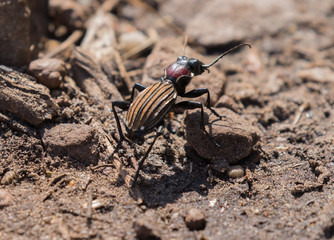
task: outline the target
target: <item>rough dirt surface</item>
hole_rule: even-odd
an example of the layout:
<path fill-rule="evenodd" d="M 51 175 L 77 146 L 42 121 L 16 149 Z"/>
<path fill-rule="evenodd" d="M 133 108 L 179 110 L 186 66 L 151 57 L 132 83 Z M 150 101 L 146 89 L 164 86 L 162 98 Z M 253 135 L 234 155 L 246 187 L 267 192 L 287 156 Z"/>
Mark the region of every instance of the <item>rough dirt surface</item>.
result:
<path fill-rule="evenodd" d="M 13 49 L 14 37 L 7 49 L 3 45 L 9 40 L 0 38 L 2 47 L 15 53 L 1 63 L 0 83 L 0 239 L 248 239 L 334 239 L 334 233 L 334 31 L 334 4 L 333 0 L 235 1 L 220 0 L 172 1 L 139 0 L 119 1 L 64 1 L 49 0 L 48 34 L 32 49 L 39 50 L 39 57 L 56 58 L 65 62 L 67 76 L 61 76 L 60 86 L 50 89 L 24 74 L 29 74 L 28 68 L 32 41 L 28 37 L 32 30 L 33 13 L 19 16 L 11 22 L 20 23 L 26 37 L 16 41 L 17 49 Z M 222 134 L 221 139 L 245 139 L 244 131 L 256 129 L 256 140 L 240 141 L 247 154 L 232 163 L 237 165 L 238 174 L 231 174 L 225 157 L 239 154 L 238 141 L 227 144 L 230 148 L 220 157 L 211 152 L 205 160 L 200 152 L 211 151 L 201 144 L 202 151 L 191 147 L 208 141 L 196 141 L 186 131 L 195 127 L 196 121 L 183 121 L 191 113 L 178 109 L 166 117 L 163 135 L 158 138 L 143 167 L 135 189 L 129 190 L 128 186 L 140 158 L 154 139 L 155 132 L 144 135 L 144 141 L 135 144 L 124 142 L 114 159 L 108 159 L 119 139 L 114 115 L 110 112 L 112 100 L 129 100 L 134 83 L 149 83 L 153 79 L 159 81 L 164 69 L 181 55 L 185 34 L 189 38 L 185 54 L 208 63 L 223 52 L 242 42 L 249 42 L 253 48 L 244 47 L 224 57 L 212 70 L 196 78 L 188 90 L 198 87 L 214 87 L 211 105 L 231 116 L 222 129 L 217 128 L 213 134 Z M 37 1 L 10 1 L 0 7 L 1 19 L 0 24 L 6 24 L 17 9 L 26 8 Z M 246 122 L 248 127 L 240 132 L 232 130 L 237 126 L 233 121 Z M 21 61 L 15 59 L 18 49 L 24 49 L 27 55 Z M 100 24 L 86 24 L 93 18 Z M 119 112 L 120 119 L 125 119 L 125 113 Z"/>

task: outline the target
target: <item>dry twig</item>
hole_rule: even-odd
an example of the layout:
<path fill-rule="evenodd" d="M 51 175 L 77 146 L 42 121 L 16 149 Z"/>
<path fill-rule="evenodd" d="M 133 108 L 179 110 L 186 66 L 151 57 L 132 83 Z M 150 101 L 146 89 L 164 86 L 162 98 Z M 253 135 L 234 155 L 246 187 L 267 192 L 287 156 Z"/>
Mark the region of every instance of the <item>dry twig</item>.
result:
<path fill-rule="evenodd" d="M 65 182 L 69 181 L 71 180 L 66 178 L 64 179 L 63 179 L 56 183 L 45 195 L 42 199 L 43 202 L 49 198 L 53 193 L 54 192 L 55 192 L 58 187 Z"/>
<path fill-rule="evenodd" d="M 137 47 L 133 48 L 126 52 L 122 55 L 123 59 L 127 59 L 135 56 L 144 51 L 148 49 L 157 41 L 158 37 L 158 36 L 157 32 L 153 29 L 150 29 L 146 32 L 148 33 L 148 37 L 147 41 L 142 44 L 138 45 Z"/>
<path fill-rule="evenodd" d="M 299 107 L 293 122 L 293 125 L 296 125 L 299 121 L 301 117 L 302 113 L 310 107 L 310 104 L 307 102 L 305 102 Z"/>
<path fill-rule="evenodd" d="M 50 58 L 54 57 L 64 51 L 68 48 L 73 44 L 77 42 L 83 35 L 83 32 L 80 30 L 76 30 L 63 42 L 58 46 L 50 52 L 46 54 L 43 58 Z"/>
<path fill-rule="evenodd" d="M 125 87 L 127 88 L 129 93 L 130 93 L 130 89 L 132 85 L 132 83 L 131 79 L 128 74 L 125 67 L 121 56 L 118 50 L 117 51 L 118 47 L 114 48 L 113 53 L 115 60 L 116 63 L 120 72 L 121 77 L 124 79 Z"/>

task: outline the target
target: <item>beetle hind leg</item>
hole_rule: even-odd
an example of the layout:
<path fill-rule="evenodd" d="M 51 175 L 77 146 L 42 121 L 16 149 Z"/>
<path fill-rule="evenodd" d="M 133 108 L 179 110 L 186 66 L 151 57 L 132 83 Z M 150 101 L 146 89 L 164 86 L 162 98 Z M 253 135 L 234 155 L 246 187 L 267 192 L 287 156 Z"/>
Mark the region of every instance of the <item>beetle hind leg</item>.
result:
<path fill-rule="evenodd" d="M 119 137 L 120 138 L 113 152 L 108 158 L 108 160 L 112 158 L 117 151 L 118 151 L 121 146 L 123 141 L 128 139 L 124 136 L 122 129 L 119 118 L 118 114 L 115 107 L 117 107 L 123 110 L 127 110 L 129 108 L 130 104 L 129 102 L 125 101 L 113 101 L 112 104 L 112 112 L 114 113 L 114 117 L 116 121 Z"/>
<path fill-rule="evenodd" d="M 156 134 L 152 142 L 147 150 L 145 154 L 139 161 L 138 167 L 134 176 L 132 183 L 130 187 L 134 187 L 139 176 L 139 174 L 144 162 L 148 156 L 153 147 L 154 144 L 158 137 L 162 135 L 163 131 L 163 125 L 160 125 L 157 130 Z"/>

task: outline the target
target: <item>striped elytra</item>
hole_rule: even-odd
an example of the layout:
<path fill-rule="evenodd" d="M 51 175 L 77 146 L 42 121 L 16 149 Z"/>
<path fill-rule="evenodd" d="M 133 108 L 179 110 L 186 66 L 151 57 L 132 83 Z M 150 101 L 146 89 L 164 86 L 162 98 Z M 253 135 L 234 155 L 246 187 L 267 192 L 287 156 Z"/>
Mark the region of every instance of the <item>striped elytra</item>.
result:
<path fill-rule="evenodd" d="M 177 97 L 177 92 L 173 84 L 168 82 L 159 82 L 141 91 L 131 104 L 128 111 L 126 119 L 130 132 L 135 135 L 141 135 L 146 132 L 153 128 L 163 120 L 165 116 L 170 110 L 174 104 Z"/>

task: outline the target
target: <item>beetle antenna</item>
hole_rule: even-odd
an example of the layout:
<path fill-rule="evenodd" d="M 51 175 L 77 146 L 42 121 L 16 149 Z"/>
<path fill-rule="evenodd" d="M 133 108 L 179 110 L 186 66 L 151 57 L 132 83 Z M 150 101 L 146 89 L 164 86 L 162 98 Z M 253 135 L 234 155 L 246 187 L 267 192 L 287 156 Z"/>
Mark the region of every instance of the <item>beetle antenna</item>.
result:
<path fill-rule="evenodd" d="M 185 53 L 187 45 L 188 40 L 188 36 L 186 35 L 184 40 L 183 49 L 183 55 L 181 56 L 185 56 Z"/>
<path fill-rule="evenodd" d="M 222 54 L 215 60 L 212 63 L 205 65 L 204 64 L 200 66 L 204 67 L 203 68 L 207 69 L 216 63 L 222 58 L 226 55 L 237 49 L 246 45 L 247 46 L 250 48 L 251 48 L 251 45 L 247 43 L 243 43 L 241 44 L 236 46 L 226 51 Z"/>

